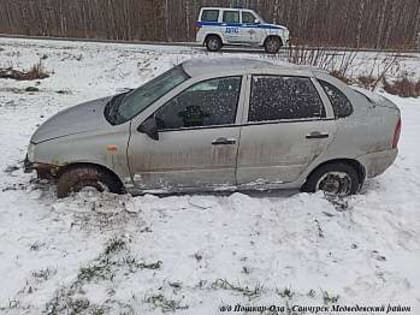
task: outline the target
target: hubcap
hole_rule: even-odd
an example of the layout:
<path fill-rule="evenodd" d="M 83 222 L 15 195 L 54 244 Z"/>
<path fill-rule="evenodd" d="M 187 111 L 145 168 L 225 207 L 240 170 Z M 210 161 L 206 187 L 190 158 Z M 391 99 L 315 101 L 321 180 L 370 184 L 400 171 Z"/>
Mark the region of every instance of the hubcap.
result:
<path fill-rule="evenodd" d="M 214 40 L 210 40 L 209 43 L 209 48 L 212 50 L 217 50 L 219 45 L 217 40 L 213 39 Z"/>
<path fill-rule="evenodd" d="M 95 194 L 99 192 L 99 193 L 104 192 L 109 192 L 109 188 L 104 184 L 100 181 L 90 181 L 85 183 L 84 183 L 80 189 L 79 188 L 79 192 L 85 193 L 89 195 Z"/>
<path fill-rule="evenodd" d="M 277 45 L 277 44 L 274 40 L 270 40 L 269 42 L 268 40 L 267 47 L 268 51 L 271 52 L 276 52 L 278 48 Z"/>
<path fill-rule="evenodd" d="M 352 185 L 352 181 L 350 176 L 344 172 L 326 172 L 318 181 L 316 187 L 317 191 L 321 190 L 328 194 L 340 196 L 346 196 L 350 194 Z"/>

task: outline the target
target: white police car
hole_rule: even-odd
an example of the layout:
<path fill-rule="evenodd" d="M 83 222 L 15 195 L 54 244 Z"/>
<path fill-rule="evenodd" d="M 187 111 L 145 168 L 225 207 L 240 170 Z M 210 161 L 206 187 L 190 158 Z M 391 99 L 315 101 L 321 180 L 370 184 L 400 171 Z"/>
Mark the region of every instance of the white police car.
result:
<path fill-rule="evenodd" d="M 285 26 L 265 23 L 261 17 L 253 10 L 245 9 L 211 7 L 203 7 L 200 11 L 199 18 L 195 25 L 197 34 L 196 41 L 206 46 L 209 51 L 217 51 L 221 49 L 223 45 L 239 46 L 264 47 L 268 53 L 277 53 L 281 47 L 289 45 L 289 31 Z"/>

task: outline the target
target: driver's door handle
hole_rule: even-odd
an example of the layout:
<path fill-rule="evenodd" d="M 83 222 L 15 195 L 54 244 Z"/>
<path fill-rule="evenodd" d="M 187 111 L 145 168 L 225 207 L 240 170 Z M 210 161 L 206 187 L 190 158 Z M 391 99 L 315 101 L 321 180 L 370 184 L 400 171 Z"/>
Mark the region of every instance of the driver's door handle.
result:
<path fill-rule="evenodd" d="M 212 141 L 212 145 L 229 145 L 236 144 L 236 139 L 229 139 L 225 137 L 221 137 Z"/>
<path fill-rule="evenodd" d="M 306 135 L 306 138 L 309 139 L 317 139 L 328 138 L 329 136 L 329 134 L 328 133 L 324 133 L 317 131 L 313 131 L 315 132 L 312 132 Z"/>

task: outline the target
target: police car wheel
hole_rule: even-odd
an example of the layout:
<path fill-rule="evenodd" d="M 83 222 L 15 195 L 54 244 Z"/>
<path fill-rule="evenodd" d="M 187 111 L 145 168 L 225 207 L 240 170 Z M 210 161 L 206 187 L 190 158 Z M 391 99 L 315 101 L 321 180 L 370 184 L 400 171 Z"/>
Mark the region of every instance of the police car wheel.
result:
<path fill-rule="evenodd" d="M 221 49 L 222 45 L 222 43 L 219 37 L 215 36 L 209 36 L 206 41 L 206 46 L 209 51 L 217 51 Z"/>
<path fill-rule="evenodd" d="M 281 42 L 279 38 L 275 37 L 269 37 L 266 41 L 264 45 L 265 49 L 267 53 L 273 53 L 273 54 L 278 52 L 281 46 Z"/>

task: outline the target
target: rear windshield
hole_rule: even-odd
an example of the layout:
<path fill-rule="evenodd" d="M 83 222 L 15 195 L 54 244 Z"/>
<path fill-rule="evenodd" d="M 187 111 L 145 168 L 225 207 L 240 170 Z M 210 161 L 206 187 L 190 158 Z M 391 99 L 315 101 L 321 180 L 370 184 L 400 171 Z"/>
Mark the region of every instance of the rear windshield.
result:
<path fill-rule="evenodd" d="M 206 22 L 218 22 L 219 12 L 219 10 L 203 10 L 201 18 L 201 21 Z"/>
<path fill-rule="evenodd" d="M 372 99 L 371 99 L 367 96 L 359 91 L 358 91 L 354 89 L 352 90 L 357 93 L 357 94 L 361 96 L 369 102 L 369 103 L 374 104 L 375 104 Z"/>

